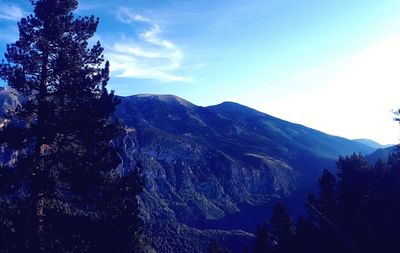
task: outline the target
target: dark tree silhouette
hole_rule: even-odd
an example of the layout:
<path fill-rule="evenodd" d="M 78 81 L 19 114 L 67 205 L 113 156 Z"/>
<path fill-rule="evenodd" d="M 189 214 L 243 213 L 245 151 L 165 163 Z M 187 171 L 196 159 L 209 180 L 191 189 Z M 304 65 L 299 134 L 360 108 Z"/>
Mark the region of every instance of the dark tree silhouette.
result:
<path fill-rule="evenodd" d="M 324 248 L 325 252 L 337 252 L 344 251 L 346 246 L 342 244 L 344 244 L 345 236 L 339 226 L 338 221 L 338 214 L 337 191 L 337 185 L 335 176 L 330 172 L 326 168 L 322 174 L 319 180 L 319 197 L 316 206 L 315 212 L 318 217 L 318 223 L 320 231 L 320 242 L 325 246 Z"/>
<path fill-rule="evenodd" d="M 338 182 L 338 223 L 342 231 L 344 231 L 347 239 L 355 248 L 357 244 L 361 245 L 364 241 L 363 234 L 359 233 L 360 228 L 364 226 L 365 222 L 363 215 L 363 209 L 368 208 L 368 204 L 365 200 L 366 194 L 370 188 L 373 176 L 372 172 L 372 168 L 361 154 L 355 155 L 344 157 L 339 157 L 337 164 L 339 181 Z"/>
<path fill-rule="evenodd" d="M 316 226 L 308 219 L 302 218 L 304 217 L 299 217 L 296 224 L 295 243 L 294 242 L 295 248 L 294 252 L 302 252 L 313 253 L 326 252 L 323 250 L 323 244 L 321 240 L 321 236 L 320 232 Z"/>
<path fill-rule="evenodd" d="M 306 203 L 307 219 L 315 225 L 318 225 L 319 227 L 319 216 L 317 211 L 316 213 L 316 208 L 318 211 L 318 200 L 316 196 L 312 193 L 309 193 L 307 197 Z"/>
<path fill-rule="evenodd" d="M 265 224 L 259 225 L 257 226 L 256 233 L 256 238 L 254 242 L 254 244 L 253 253 L 265 253 L 272 252 L 274 244 L 274 240 L 273 236 L 270 231 L 270 229 L 267 223 L 263 223 Z"/>
<path fill-rule="evenodd" d="M 98 41 L 89 49 L 88 41 L 96 31 L 99 21 L 92 16 L 75 18 L 72 12 L 77 8 L 78 0 L 33 0 L 34 14 L 22 19 L 18 24 L 19 40 L 7 46 L 5 58 L 0 65 L 0 77 L 7 82 L 9 90 L 19 96 L 20 105 L 5 114 L 0 134 L 0 141 L 3 145 L 3 149 L 12 150 L 12 158 L 0 167 L 0 211 L 1 249 L 6 252 L 99 252 L 110 251 L 112 244 L 118 253 L 133 251 L 134 235 L 138 225 L 136 195 L 141 191 L 141 182 L 137 172 L 124 176 L 117 167 L 121 162 L 117 148 L 113 146 L 112 140 L 124 132 L 121 124 L 111 118 L 119 100 L 106 89 L 109 78 L 109 62 L 104 62 L 103 49 Z"/>
<path fill-rule="evenodd" d="M 210 253 L 230 253 L 230 251 L 226 248 L 224 247 L 219 243 L 215 241 L 211 243 L 208 248 L 207 252 Z"/>
<path fill-rule="evenodd" d="M 322 172 L 322 175 L 319 180 L 319 193 L 318 208 L 321 213 L 328 219 L 332 222 L 336 222 L 337 216 L 337 198 L 336 181 L 335 176 L 326 169 Z"/>
<path fill-rule="evenodd" d="M 288 212 L 286 206 L 282 202 L 278 202 L 274 208 L 270 222 L 272 227 L 272 233 L 276 238 L 277 241 L 276 252 L 289 252 L 292 250 L 293 242 L 293 227 L 292 220 Z"/>
<path fill-rule="evenodd" d="M 379 161 L 373 166 L 369 165 L 362 155 L 356 155 L 341 157 L 337 160 L 338 176 L 337 180 L 329 171 L 325 170 L 319 180 L 319 192 L 317 196 L 310 194 L 306 204 L 308 215 L 306 219 L 301 217 L 298 219 L 293 240 L 283 238 L 291 238 L 291 224 L 289 215 L 282 204 L 278 204 L 274 211 L 271 221 L 273 233 L 277 240 L 277 245 L 273 248 L 273 252 L 303 252 L 352 253 L 399 252 L 400 247 L 398 242 L 399 236 L 400 219 L 398 214 L 400 213 L 400 149 L 398 148 L 388 157 L 387 162 Z"/>
<path fill-rule="evenodd" d="M 388 160 L 384 167 L 380 166 L 374 175 L 374 188 L 368 191 L 368 198 L 367 200 L 369 204 L 368 209 L 364 209 L 365 212 L 364 217 L 369 220 L 366 223 L 368 237 L 366 241 L 370 250 L 369 252 L 379 251 L 384 252 L 396 252 L 400 250 L 399 241 L 399 236 L 400 219 L 399 215 L 400 211 L 400 201 L 399 197 L 400 193 L 400 150 L 398 145 L 395 151 L 389 155 Z"/>

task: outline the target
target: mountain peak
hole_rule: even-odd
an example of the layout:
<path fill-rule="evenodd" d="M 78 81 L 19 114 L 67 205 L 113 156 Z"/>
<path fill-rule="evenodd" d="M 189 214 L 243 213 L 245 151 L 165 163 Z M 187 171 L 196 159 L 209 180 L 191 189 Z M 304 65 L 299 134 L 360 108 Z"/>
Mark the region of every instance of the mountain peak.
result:
<path fill-rule="evenodd" d="M 223 107 L 240 108 L 245 108 L 253 110 L 255 110 L 251 108 L 241 104 L 235 102 L 229 101 L 225 101 L 219 104 L 213 106 L 216 107 Z"/>
<path fill-rule="evenodd" d="M 176 103 L 186 107 L 191 107 L 195 106 L 195 105 L 184 99 L 174 95 L 166 94 L 137 94 L 129 97 L 134 97 L 139 99 L 142 98 L 152 99 L 156 99 L 163 102 L 168 103 Z"/>
<path fill-rule="evenodd" d="M 247 116 L 255 117 L 253 116 L 260 117 L 271 117 L 271 116 L 262 112 L 258 111 L 257 110 L 241 104 L 235 102 L 227 101 L 226 101 L 219 104 L 211 106 L 208 106 L 209 109 L 215 112 L 230 115 L 228 116 L 234 117 L 232 116 L 239 117 L 249 117 Z"/>

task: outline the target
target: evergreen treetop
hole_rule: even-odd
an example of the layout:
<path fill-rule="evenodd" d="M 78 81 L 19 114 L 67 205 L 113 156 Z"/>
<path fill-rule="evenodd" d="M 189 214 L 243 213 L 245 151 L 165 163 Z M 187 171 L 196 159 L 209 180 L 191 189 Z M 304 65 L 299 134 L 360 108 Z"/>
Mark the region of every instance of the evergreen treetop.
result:
<path fill-rule="evenodd" d="M 112 140 L 122 133 L 122 125 L 111 118 L 119 101 L 107 88 L 109 77 L 109 63 L 105 62 L 100 41 L 89 47 L 89 40 L 97 30 L 99 20 L 93 17 L 74 17 L 73 12 L 78 6 L 78 0 L 33 0 L 34 14 L 22 19 L 18 24 L 20 38 L 14 43 L 7 45 L 5 58 L 0 65 L 0 78 L 7 82 L 9 90 L 18 94 L 20 105 L 6 113 L 3 120 L 4 124 L 0 131 L 0 141 L 5 149 L 12 150 L 15 159 L 11 159 L 0 168 L 0 195 L 2 240 L 9 240 L 9 251 L 93 251 L 97 248 L 107 249 L 107 237 L 127 246 L 121 246 L 121 252 L 131 252 L 136 225 L 137 205 L 136 196 L 141 189 L 137 173 L 124 178 L 118 170 L 121 159 Z"/>

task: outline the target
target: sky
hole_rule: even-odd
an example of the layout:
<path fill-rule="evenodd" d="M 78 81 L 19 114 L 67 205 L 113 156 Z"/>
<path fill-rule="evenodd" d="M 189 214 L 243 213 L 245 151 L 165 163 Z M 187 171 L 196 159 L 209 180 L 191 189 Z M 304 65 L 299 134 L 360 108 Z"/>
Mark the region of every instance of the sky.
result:
<path fill-rule="evenodd" d="M 369 138 L 384 144 L 399 143 L 400 127 L 394 120 L 393 111 L 400 107 L 400 1 L 396 0 L 227 0 L 116 0 L 110 1 L 96 0 L 80 0 L 75 15 L 79 16 L 94 15 L 100 18 L 100 26 L 92 41 L 100 40 L 105 49 L 105 58 L 111 62 L 111 79 L 108 87 L 120 95 L 131 95 L 141 93 L 170 94 L 176 95 L 202 106 L 217 104 L 226 101 L 234 101 L 283 119 L 317 129 L 327 133 L 352 139 L 359 138 Z M 32 9 L 28 0 L 0 0 L 0 54 L 2 55 L 7 44 L 16 40 L 18 35 L 16 24 L 20 18 L 30 13 Z"/>

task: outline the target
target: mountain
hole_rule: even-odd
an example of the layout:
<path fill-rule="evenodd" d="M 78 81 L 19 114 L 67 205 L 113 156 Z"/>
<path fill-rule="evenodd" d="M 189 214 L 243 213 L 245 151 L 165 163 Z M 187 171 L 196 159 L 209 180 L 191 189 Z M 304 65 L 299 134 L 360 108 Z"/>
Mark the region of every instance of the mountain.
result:
<path fill-rule="evenodd" d="M 145 188 L 140 197 L 141 213 L 145 226 L 144 233 L 150 245 L 159 252 L 205 252 L 210 242 L 217 241 L 240 253 L 244 244 L 251 245 L 254 236 L 255 224 L 267 217 L 273 202 L 283 197 L 292 203 L 292 214 L 303 205 L 305 196 L 315 185 L 317 179 L 324 168 L 335 169 L 335 160 L 340 155 L 348 155 L 354 152 L 368 154 L 376 150 L 362 143 L 331 135 L 296 124 L 285 121 L 236 103 L 229 102 L 202 108 L 176 96 L 143 94 L 121 98 L 121 103 L 114 114 L 126 124 L 126 133 L 114 142 L 119 149 L 123 162 L 119 168 L 125 172 L 140 167 L 145 180 Z M 3 111 L 18 104 L 17 97 L 2 89 L 0 96 Z"/>
<path fill-rule="evenodd" d="M 387 161 L 388 157 L 390 153 L 394 153 L 397 147 L 398 146 L 394 145 L 389 147 L 377 149 L 377 150 L 370 154 L 365 156 L 366 160 L 372 165 L 376 163 L 379 159 L 383 161 Z"/>
<path fill-rule="evenodd" d="M 189 252 L 205 250 L 204 239 L 209 231 L 220 231 L 230 229 L 229 233 L 220 237 L 227 238 L 227 244 L 237 241 L 239 231 L 234 228 L 246 229 L 236 219 L 228 219 L 255 207 L 267 205 L 277 198 L 285 198 L 302 191 L 302 197 L 312 189 L 323 167 L 334 168 L 334 161 L 340 155 L 347 155 L 357 151 L 366 154 L 373 152 L 373 148 L 358 142 L 330 135 L 276 118 L 239 104 L 227 102 L 214 106 L 206 107 L 197 106 L 181 98 L 170 95 L 153 95 L 147 94 L 121 98 L 121 105 L 117 108 L 116 116 L 124 121 L 130 132 L 123 140 L 125 168 L 130 170 L 137 159 L 144 171 L 146 185 L 141 200 L 145 222 L 158 228 L 150 232 L 153 246 L 163 252 L 173 252 L 178 250 L 170 245 L 181 245 L 187 235 L 178 232 L 168 233 L 171 228 L 160 227 L 158 221 L 167 221 L 180 231 L 182 226 L 191 234 L 190 242 L 183 247 Z M 243 216 L 249 219 L 240 222 L 250 224 L 246 227 L 249 233 L 254 231 L 256 217 Z M 203 244 L 203 248 L 192 248 L 199 243 Z M 248 234 L 241 234 L 248 239 L 253 238 Z M 251 213 L 260 213 L 253 210 Z"/>
<path fill-rule="evenodd" d="M 383 145 L 379 143 L 369 139 L 354 139 L 354 141 L 356 141 L 366 145 L 372 148 L 376 149 L 387 148 L 393 146 L 393 144 L 385 145 Z"/>
<path fill-rule="evenodd" d="M 259 134 L 269 139 L 276 145 L 291 147 L 290 151 L 299 149 L 308 151 L 321 158 L 337 159 L 338 155 L 345 155 L 357 151 L 366 154 L 377 148 L 369 147 L 363 143 L 359 144 L 344 138 L 339 137 L 326 134 L 322 132 L 276 118 L 239 104 L 231 102 L 225 102 L 219 105 L 208 107 L 213 111 L 224 117 L 232 119 L 254 132 Z"/>

